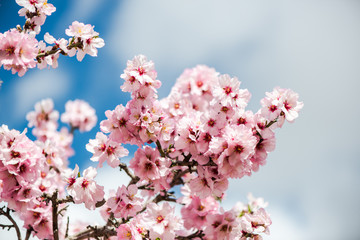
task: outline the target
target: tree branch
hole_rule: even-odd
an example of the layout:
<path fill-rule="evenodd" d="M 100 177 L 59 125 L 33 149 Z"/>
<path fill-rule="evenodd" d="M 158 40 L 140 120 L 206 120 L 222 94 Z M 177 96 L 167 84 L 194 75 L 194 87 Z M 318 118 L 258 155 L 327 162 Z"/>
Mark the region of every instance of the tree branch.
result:
<path fill-rule="evenodd" d="M 52 203 L 52 218 L 53 234 L 54 240 L 59 240 L 58 222 L 58 203 L 57 199 L 58 195 L 58 190 L 56 190 L 53 194 L 50 199 Z"/>
<path fill-rule="evenodd" d="M 28 240 L 29 239 L 31 235 L 30 235 L 33 230 L 33 229 L 29 224 L 29 229 L 27 229 L 26 234 L 25 240 Z"/>
<path fill-rule="evenodd" d="M 117 234 L 116 230 L 113 228 L 106 226 L 99 228 L 97 226 L 93 227 L 91 226 L 87 226 L 88 229 L 82 232 L 81 232 L 74 236 L 66 238 L 69 240 L 79 240 L 86 239 L 103 237 L 103 236 L 107 238 L 111 236 L 116 236 Z"/>
<path fill-rule="evenodd" d="M 4 211 L 4 208 L 6 207 L 1 207 L 0 210 L 0 215 L 2 215 L 6 216 L 13 225 L 12 224 L 10 228 L 10 226 L 6 225 L 5 226 L 9 228 L 8 230 L 10 230 L 11 227 L 13 227 L 15 228 L 18 239 L 19 240 L 23 239 L 21 237 L 21 233 L 19 228 L 17 224 L 10 214 L 11 211 L 14 211 L 10 209 L 8 207 L 6 211 Z"/>
<path fill-rule="evenodd" d="M 182 240 L 186 240 L 190 239 L 199 238 L 202 240 L 205 238 L 203 238 L 205 235 L 202 230 L 198 230 L 198 231 L 190 235 L 186 236 L 179 236 L 175 237 L 175 239 Z"/>
<path fill-rule="evenodd" d="M 166 156 L 158 139 L 156 142 L 156 144 L 157 148 L 161 156 L 161 157 L 165 157 Z"/>
<path fill-rule="evenodd" d="M 119 164 L 120 170 L 124 170 L 126 173 L 131 179 L 131 180 L 128 185 L 128 186 L 132 184 L 136 184 L 140 179 L 140 178 L 136 176 L 131 172 L 130 171 L 126 164 L 122 163 Z"/>

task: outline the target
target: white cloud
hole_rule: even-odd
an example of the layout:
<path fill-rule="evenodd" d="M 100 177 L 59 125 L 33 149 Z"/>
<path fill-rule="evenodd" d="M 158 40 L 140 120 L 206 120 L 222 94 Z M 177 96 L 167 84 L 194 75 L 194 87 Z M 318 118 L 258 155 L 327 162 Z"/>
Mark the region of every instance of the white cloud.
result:
<path fill-rule="evenodd" d="M 14 87 L 10 92 L 14 93 L 14 99 L 16 99 L 15 111 L 13 115 L 14 115 L 14 119 L 24 119 L 27 112 L 32 109 L 36 102 L 42 99 L 47 98 L 52 98 L 53 100 L 60 99 L 65 96 L 68 92 L 70 87 L 70 79 L 64 69 L 60 70 L 54 69 L 49 70 L 35 71 L 25 77 L 16 80 L 17 82 Z"/>
<path fill-rule="evenodd" d="M 96 14 L 95 12 L 99 5 L 102 4 L 102 1 L 94 0 L 77 0 L 75 1 L 71 1 L 69 11 L 67 11 L 66 19 L 69 19 L 69 22 L 76 21 L 74 20 L 81 21 L 82 21 Z"/>
<path fill-rule="evenodd" d="M 109 47 L 117 56 L 127 56 L 131 57 L 136 54 L 142 53 L 147 55 L 158 62 L 169 65 L 173 67 L 180 64 L 198 63 L 198 60 L 208 57 L 214 57 L 214 52 L 218 52 L 219 50 L 230 51 L 233 46 L 257 38 L 259 34 L 262 35 L 269 23 L 266 21 L 271 13 L 272 8 L 270 2 L 266 1 L 259 3 L 239 1 L 228 1 L 224 2 L 208 1 L 173 1 L 169 2 L 161 1 L 130 1 L 124 3 L 114 16 L 112 29 L 119 29 L 118 31 L 114 31 L 108 42 L 109 45 L 114 45 L 114 47 Z"/>

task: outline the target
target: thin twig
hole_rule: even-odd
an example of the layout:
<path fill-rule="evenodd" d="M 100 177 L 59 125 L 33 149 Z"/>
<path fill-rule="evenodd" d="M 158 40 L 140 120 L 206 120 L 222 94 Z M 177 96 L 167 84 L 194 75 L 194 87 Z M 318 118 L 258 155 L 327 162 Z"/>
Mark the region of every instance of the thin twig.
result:
<path fill-rule="evenodd" d="M 100 228 L 98 227 L 94 227 L 88 226 L 88 229 L 82 232 L 81 232 L 74 236 L 66 238 L 69 240 L 78 240 L 94 238 L 98 238 L 103 236 L 108 237 L 112 236 L 116 236 L 117 234 L 116 230 L 113 228 L 112 228 L 105 226 Z"/>
<path fill-rule="evenodd" d="M 4 229 L 7 228 L 8 228 L 8 232 L 12 227 L 13 229 L 14 225 L 10 225 L 0 224 L 0 227 Z"/>
<path fill-rule="evenodd" d="M 126 164 L 122 163 L 119 164 L 120 169 L 125 171 L 127 175 L 131 178 L 131 180 L 128 185 L 135 184 L 140 180 L 140 178 L 134 175 L 129 169 Z"/>
<path fill-rule="evenodd" d="M 158 139 L 156 142 L 156 144 L 157 148 L 161 156 L 161 157 L 165 157 L 166 156 Z"/>
<path fill-rule="evenodd" d="M 27 229 L 26 233 L 25 240 L 28 240 L 30 238 L 31 234 L 31 233 L 33 230 L 33 229 L 29 224 L 29 229 Z"/>
<path fill-rule="evenodd" d="M 69 215 L 67 218 L 66 230 L 65 233 L 65 238 L 69 237 L 68 236 L 69 226 Z"/>
<path fill-rule="evenodd" d="M 7 217 L 13 225 L 14 229 L 15 228 L 18 239 L 19 240 L 23 239 L 21 237 L 21 233 L 18 226 L 16 222 L 12 217 L 10 214 L 11 211 L 14 211 L 8 208 L 7 209 L 6 211 L 2 210 L 6 207 L 1 207 L 0 210 L 0 215 L 3 215 Z"/>
<path fill-rule="evenodd" d="M 179 236 L 175 237 L 175 239 L 182 240 L 186 240 L 190 239 L 199 238 L 202 240 L 203 240 L 203 238 L 205 235 L 202 230 L 198 230 L 198 231 L 190 235 L 186 236 Z"/>

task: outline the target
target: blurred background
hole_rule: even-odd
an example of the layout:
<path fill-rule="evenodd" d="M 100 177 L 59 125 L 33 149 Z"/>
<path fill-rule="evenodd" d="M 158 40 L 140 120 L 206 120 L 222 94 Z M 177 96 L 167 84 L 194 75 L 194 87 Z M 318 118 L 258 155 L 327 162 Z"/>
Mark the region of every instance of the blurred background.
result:
<path fill-rule="evenodd" d="M 106 44 L 95 58 L 88 56 L 80 63 L 74 58 L 60 56 L 58 69 L 31 69 L 21 78 L 0 68 L 0 79 L 3 83 L 0 89 L 0 124 L 5 124 L 20 131 L 27 127 L 26 114 L 33 109 L 36 102 L 45 98 L 52 98 L 58 111 L 63 114 L 66 100 L 83 99 L 96 109 L 99 124 L 90 132 L 83 134 L 76 132 L 73 146 L 77 154 L 71 160 L 71 166 L 78 164 L 83 170 L 87 165 L 97 166 L 88 159 L 92 156 L 84 149 L 89 139 L 94 139 L 106 110 L 113 110 L 117 104 L 125 104 L 131 97 L 119 89 L 123 82 L 119 77 L 126 65 L 126 61 L 141 53 L 155 62 L 158 78 L 163 84 L 159 91 L 159 98 L 166 97 L 177 78 L 185 68 L 191 68 L 199 64 L 205 64 L 216 69 L 220 73 L 238 77 L 242 84 L 242 88 L 247 88 L 253 94 L 248 109 L 257 111 L 266 91 L 270 91 L 276 86 L 292 89 L 299 94 L 305 105 L 294 124 L 286 124 L 277 131 L 277 149 L 268 156 L 267 164 L 250 177 L 231 181 L 227 196 L 223 203 L 224 209 L 229 209 L 238 201 L 245 201 L 248 191 L 269 202 L 268 210 L 272 218 L 271 235 L 264 238 L 271 240 L 360 239 L 360 154 L 359 127 L 360 109 L 359 105 L 360 57 L 360 1 L 353 0 L 323 1 L 315 0 L 231 1 L 188 0 L 178 1 L 139 0 L 135 1 L 85 0 L 61 1 L 49 1 L 58 9 L 46 21 L 37 40 L 42 40 L 47 31 L 56 38 L 66 37 L 65 30 L 75 20 L 93 25 Z M 0 0 L 0 33 L 24 23 L 24 18 L 18 16 L 19 6 L 12 0 Z M 126 178 L 116 171 L 106 168 L 99 170 L 99 183 L 115 188 Z M 4 231 L 0 231 L 0 236 L 5 236 Z"/>

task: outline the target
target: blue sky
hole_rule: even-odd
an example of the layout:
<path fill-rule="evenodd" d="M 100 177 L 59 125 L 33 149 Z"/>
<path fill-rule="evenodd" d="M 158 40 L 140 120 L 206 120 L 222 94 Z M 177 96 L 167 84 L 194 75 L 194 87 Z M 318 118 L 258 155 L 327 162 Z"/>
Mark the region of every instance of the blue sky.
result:
<path fill-rule="evenodd" d="M 248 88 L 253 95 L 248 109 L 256 111 L 260 106 L 259 102 L 266 91 L 271 91 L 276 86 L 292 89 L 300 94 L 300 99 L 306 104 L 295 124 L 287 124 L 277 131 L 277 149 L 269 155 L 268 164 L 250 177 L 232 181 L 224 205 L 228 208 L 238 200 L 245 201 L 247 192 L 264 197 L 269 203 L 269 211 L 273 219 L 272 233 L 267 239 L 330 239 L 359 239 L 360 215 L 359 201 L 360 197 L 359 126 L 360 109 L 358 105 L 358 94 L 360 74 L 360 1 L 287 1 L 283 0 L 267 1 L 148 1 L 144 0 L 130 1 L 91 0 L 61 1 L 51 1 L 58 10 L 48 18 L 39 37 L 48 32 L 58 38 L 65 37 L 65 29 L 75 20 L 95 25 L 95 29 L 105 41 L 106 45 L 100 50 L 97 58 L 86 56 L 80 64 L 75 58 L 63 57 L 59 58 L 59 69 L 29 70 L 22 79 L 0 68 L 0 79 L 4 82 L 0 90 L 0 123 L 19 130 L 26 128 L 25 114 L 41 99 L 51 97 L 60 113 L 64 111 L 65 102 L 70 99 L 85 99 L 96 109 L 99 122 L 105 118 L 104 112 L 128 101 L 130 96 L 119 89 L 122 81 L 119 77 L 126 65 L 127 60 L 138 54 L 143 54 L 154 61 L 158 74 L 158 79 L 164 83 L 159 92 L 159 97 L 165 97 L 177 78 L 185 68 L 193 67 L 198 64 L 205 64 L 215 68 L 220 73 L 238 77 L 244 88 Z M 0 0 L 0 33 L 25 22 L 17 15 L 18 7 L 14 1 Z M 84 147 L 89 138 L 94 138 L 98 129 L 98 124 L 93 131 L 85 134 L 76 133 L 74 144 L 76 156 L 70 160 L 84 166 L 92 164 Z M 104 183 L 111 181 L 103 174 Z"/>

